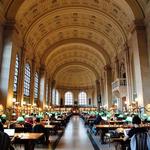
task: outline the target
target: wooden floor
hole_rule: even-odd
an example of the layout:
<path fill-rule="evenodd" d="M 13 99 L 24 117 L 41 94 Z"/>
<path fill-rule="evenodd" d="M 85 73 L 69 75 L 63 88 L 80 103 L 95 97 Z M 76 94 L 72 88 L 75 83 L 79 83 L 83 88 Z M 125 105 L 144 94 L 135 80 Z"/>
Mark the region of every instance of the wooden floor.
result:
<path fill-rule="evenodd" d="M 80 118 L 79 116 L 73 116 L 70 120 L 65 130 L 65 132 L 58 144 L 56 148 L 56 150 L 94 150 L 94 149 L 90 140 L 87 134 L 86 127 L 85 129 L 83 121 Z"/>

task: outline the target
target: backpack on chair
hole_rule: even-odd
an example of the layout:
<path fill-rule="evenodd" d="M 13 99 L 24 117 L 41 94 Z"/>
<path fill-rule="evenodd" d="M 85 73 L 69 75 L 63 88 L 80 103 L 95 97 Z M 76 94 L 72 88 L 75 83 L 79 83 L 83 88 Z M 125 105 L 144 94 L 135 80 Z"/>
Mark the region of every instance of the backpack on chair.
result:
<path fill-rule="evenodd" d="M 130 143 L 131 150 L 150 150 L 150 135 L 146 132 L 142 132 L 144 133 L 138 133 L 132 136 Z"/>

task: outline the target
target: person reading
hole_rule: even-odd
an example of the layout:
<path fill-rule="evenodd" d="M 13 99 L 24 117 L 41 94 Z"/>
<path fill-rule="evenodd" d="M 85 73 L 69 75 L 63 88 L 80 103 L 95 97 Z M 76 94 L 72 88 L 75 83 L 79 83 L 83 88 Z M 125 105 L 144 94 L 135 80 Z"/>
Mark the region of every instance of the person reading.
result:
<path fill-rule="evenodd" d="M 131 139 L 132 141 L 133 136 L 141 134 L 142 136 L 143 133 L 147 133 L 147 129 L 145 128 L 140 127 L 141 121 L 140 117 L 137 115 L 135 115 L 132 120 L 133 127 L 131 129 L 124 138 L 124 141 L 128 141 L 126 140 Z M 134 142 L 134 143 L 129 141 L 125 144 L 127 144 L 128 150 L 134 150 L 136 145 L 138 144 Z M 140 139 L 138 139 L 142 141 L 144 139 L 142 138 Z M 146 150 L 148 149 L 144 149 L 142 150 Z M 136 142 L 138 142 L 137 140 Z"/>

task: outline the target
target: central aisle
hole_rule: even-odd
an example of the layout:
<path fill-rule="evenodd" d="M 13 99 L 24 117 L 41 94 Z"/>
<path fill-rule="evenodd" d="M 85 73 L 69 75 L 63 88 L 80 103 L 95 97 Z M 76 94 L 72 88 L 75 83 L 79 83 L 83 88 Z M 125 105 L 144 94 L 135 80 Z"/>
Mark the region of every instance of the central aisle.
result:
<path fill-rule="evenodd" d="M 90 140 L 87 134 L 86 130 L 82 121 L 79 116 L 73 116 L 70 120 L 67 127 L 66 126 L 65 132 L 58 144 L 56 148 L 56 150 L 94 150 L 94 149 Z"/>

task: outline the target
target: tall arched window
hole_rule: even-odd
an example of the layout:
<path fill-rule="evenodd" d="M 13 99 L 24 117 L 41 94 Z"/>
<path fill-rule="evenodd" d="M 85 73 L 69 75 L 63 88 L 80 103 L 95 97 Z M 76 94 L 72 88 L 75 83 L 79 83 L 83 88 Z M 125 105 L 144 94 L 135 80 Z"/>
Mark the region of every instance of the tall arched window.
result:
<path fill-rule="evenodd" d="M 25 66 L 25 70 L 24 83 L 24 95 L 25 97 L 29 97 L 30 95 L 30 86 L 31 76 L 31 72 L 30 65 L 27 63 Z"/>
<path fill-rule="evenodd" d="M 65 105 L 73 105 L 73 96 L 72 92 L 66 92 L 65 95 Z"/>
<path fill-rule="evenodd" d="M 38 96 L 39 88 L 39 75 L 36 71 L 35 75 L 34 84 L 34 103 L 37 103 Z"/>
<path fill-rule="evenodd" d="M 17 93 L 18 83 L 19 67 L 19 57 L 17 53 L 16 58 L 15 66 L 14 79 L 14 85 L 13 89 L 14 93 L 14 97 Z"/>
<path fill-rule="evenodd" d="M 46 105 L 48 105 L 48 100 L 49 102 L 48 95 L 48 81 L 46 84 Z"/>
<path fill-rule="evenodd" d="M 59 105 L 60 103 L 59 99 L 60 101 L 60 99 L 58 90 L 56 90 L 56 105 Z"/>
<path fill-rule="evenodd" d="M 56 103 L 56 95 L 55 97 L 56 93 L 55 91 L 57 90 L 53 89 L 52 91 L 52 104 L 55 105 Z"/>
<path fill-rule="evenodd" d="M 86 92 L 80 92 L 78 97 L 79 99 L 79 105 L 87 105 L 87 96 Z"/>

